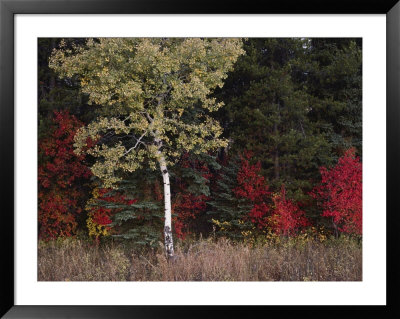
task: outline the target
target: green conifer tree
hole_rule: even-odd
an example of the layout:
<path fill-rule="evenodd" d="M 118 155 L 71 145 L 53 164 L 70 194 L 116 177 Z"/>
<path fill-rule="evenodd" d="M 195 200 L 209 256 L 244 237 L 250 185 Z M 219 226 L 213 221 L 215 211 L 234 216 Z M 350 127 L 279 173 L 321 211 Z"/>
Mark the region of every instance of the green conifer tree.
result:
<path fill-rule="evenodd" d="M 311 102 L 313 98 L 306 90 L 304 78 L 307 71 L 307 59 L 304 47 L 307 40 L 297 39 L 249 39 L 245 44 L 246 54 L 238 59 L 234 71 L 230 73 L 223 90 L 218 91 L 218 97 L 226 102 L 226 106 L 218 112 L 220 121 L 224 128 L 224 133 L 231 141 L 230 152 L 239 153 L 247 149 L 254 153 L 253 161 L 261 161 L 263 174 L 267 179 L 272 191 L 279 191 L 281 185 L 285 184 L 289 196 L 296 200 L 303 201 L 307 198 L 307 192 L 311 190 L 313 182 L 318 176 L 318 166 L 330 164 L 331 147 L 325 132 L 320 131 L 309 117 Z"/>
<path fill-rule="evenodd" d="M 246 198 L 239 198 L 235 195 L 234 190 L 238 185 L 237 182 L 237 177 L 240 167 L 240 156 L 234 156 L 227 161 L 226 165 L 222 165 L 212 186 L 212 195 L 208 204 L 210 207 L 207 213 L 209 215 L 212 226 L 213 225 L 214 231 L 218 231 L 218 235 L 226 237 L 235 240 L 243 240 L 243 233 L 252 230 L 254 226 L 249 219 L 246 218 L 253 206 Z"/>

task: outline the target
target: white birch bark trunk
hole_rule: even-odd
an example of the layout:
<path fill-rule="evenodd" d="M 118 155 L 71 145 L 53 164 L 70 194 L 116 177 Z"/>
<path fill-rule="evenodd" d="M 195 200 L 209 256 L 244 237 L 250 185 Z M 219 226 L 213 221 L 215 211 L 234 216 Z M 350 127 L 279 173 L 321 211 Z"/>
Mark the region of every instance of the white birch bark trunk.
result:
<path fill-rule="evenodd" d="M 158 147 L 157 156 L 158 154 L 158 160 L 163 179 L 164 199 L 164 213 L 165 217 L 164 228 L 164 242 L 166 254 L 168 259 L 174 259 L 174 252 L 172 232 L 172 217 L 171 200 L 170 183 L 166 160 L 161 151 L 162 146 L 162 142 L 158 136 L 158 132 L 157 131 L 151 134 L 155 137 L 155 142 Z"/>
<path fill-rule="evenodd" d="M 172 232 L 172 227 L 171 214 L 172 216 L 171 207 L 171 200 L 170 183 L 168 170 L 166 164 L 165 157 L 161 156 L 159 161 L 161 172 L 163 177 L 164 195 L 164 209 L 165 213 L 164 234 L 164 241 L 166 253 L 168 258 L 174 257 L 174 252 Z"/>

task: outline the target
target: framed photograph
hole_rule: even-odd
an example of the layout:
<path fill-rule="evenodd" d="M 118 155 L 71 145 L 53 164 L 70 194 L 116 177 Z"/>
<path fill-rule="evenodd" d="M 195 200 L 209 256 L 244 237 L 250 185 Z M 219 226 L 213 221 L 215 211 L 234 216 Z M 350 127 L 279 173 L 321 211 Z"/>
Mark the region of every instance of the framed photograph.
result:
<path fill-rule="evenodd" d="M 387 319 L 400 314 L 396 301 L 397 273 L 393 265 L 398 239 L 394 234 L 397 207 L 395 183 L 398 179 L 399 93 L 400 4 L 395 1 L 302 2 L 235 5 L 206 2 L 191 4 L 179 1 L 0 1 L 1 32 L 0 117 L 3 241 L 1 314 L 6 318 L 73 318 L 198 317 L 264 313 L 303 316 L 332 314 L 343 318 L 371 314 Z"/>

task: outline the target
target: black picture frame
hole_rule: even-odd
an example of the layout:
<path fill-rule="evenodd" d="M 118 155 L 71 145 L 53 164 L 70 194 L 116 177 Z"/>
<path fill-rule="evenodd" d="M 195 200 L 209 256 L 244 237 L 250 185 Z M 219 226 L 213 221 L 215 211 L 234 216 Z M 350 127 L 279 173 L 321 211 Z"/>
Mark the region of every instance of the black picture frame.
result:
<path fill-rule="evenodd" d="M 399 273 L 395 262 L 399 241 L 396 230 L 399 224 L 398 215 L 400 211 L 397 198 L 398 194 L 396 183 L 399 179 L 400 149 L 398 139 L 400 135 L 400 19 L 400 4 L 397 0 L 385 1 L 381 0 L 269 1 L 260 2 L 248 1 L 240 3 L 204 0 L 195 2 L 176 0 L 165 1 L 161 0 L 82 0 L 55 0 L 51 1 L 29 0 L 0 0 L 0 147 L 1 215 L 2 227 L 0 234 L 2 240 L 1 259 L 1 303 L 0 314 L 6 318 L 129 318 L 188 317 L 192 318 L 205 317 L 225 317 L 233 315 L 249 317 L 254 316 L 258 312 L 264 316 L 272 316 L 293 315 L 297 317 L 312 317 L 316 316 L 349 318 L 370 315 L 375 318 L 391 318 L 400 317 L 398 302 Z M 386 14 L 387 22 L 386 36 L 387 40 L 387 102 L 386 111 L 387 137 L 386 141 L 387 151 L 386 173 L 387 179 L 387 306 L 242 306 L 238 307 L 216 306 L 16 306 L 14 302 L 14 185 L 14 160 L 14 14 L 45 14 L 127 14 L 131 13 L 138 14 L 229 14 L 233 13 L 260 14 L 306 14 Z"/>

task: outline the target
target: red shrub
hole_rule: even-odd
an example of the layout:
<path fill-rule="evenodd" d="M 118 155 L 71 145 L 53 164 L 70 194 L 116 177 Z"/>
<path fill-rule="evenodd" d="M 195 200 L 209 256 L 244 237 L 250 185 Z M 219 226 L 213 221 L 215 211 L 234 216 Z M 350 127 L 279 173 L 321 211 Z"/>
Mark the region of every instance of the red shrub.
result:
<path fill-rule="evenodd" d="M 195 219 L 198 214 L 206 210 L 206 202 L 207 198 L 205 195 L 201 195 L 197 196 L 192 194 L 178 193 L 175 197 L 173 205 L 173 212 L 177 216 L 173 217 L 174 225 L 174 229 L 177 237 L 183 239 L 186 237 L 189 232 L 188 229 L 188 225 L 190 221 Z"/>
<path fill-rule="evenodd" d="M 177 237 L 183 240 L 189 233 L 189 223 L 195 219 L 198 215 L 206 210 L 206 202 L 209 198 L 204 195 L 196 195 L 187 191 L 188 185 L 182 180 L 177 179 L 177 185 L 174 185 L 176 192 L 173 197 L 172 208 L 174 215 L 173 220 L 174 230 Z M 209 180 L 212 174 L 206 165 L 197 161 L 192 161 L 192 168 L 201 174 L 204 179 Z M 181 167 L 187 168 L 191 167 L 188 154 L 183 154 Z"/>
<path fill-rule="evenodd" d="M 233 191 L 237 198 L 246 198 L 252 203 L 253 207 L 247 216 L 259 229 L 266 227 L 268 223 L 268 216 L 270 209 L 267 201 L 270 193 L 266 184 L 265 179 L 262 175 L 260 175 L 261 166 L 260 161 L 252 166 L 249 161 L 252 155 L 252 152 L 245 152 L 243 156 L 241 156 L 241 166 L 237 175 L 237 180 L 238 186 Z"/>
<path fill-rule="evenodd" d="M 336 166 L 329 170 L 322 166 L 320 170 L 322 179 L 321 185 L 315 187 L 311 195 L 318 200 L 323 210 L 322 216 L 331 218 L 335 228 L 345 233 L 352 233 L 362 235 L 362 165 L 359 158 L 355 156 L 355 149 L 353 148 L 346 151 L 344 155 L 339 160 Z"/>
<path fill-rule="evenodd" d="M 66 112 L 55 112 L 53 122 L 54 126 L 49 136 L 39 141 L 39 154 L 40 158 L 38 172 L 38 185 L 39 189 L 38 200 L 38 211 L 39 237 L 45 239 L 68 236 L 74 235 L 77 225 L 76 216 L 81 213 L 80 203 L 84 196 L 81 190 L 82 181 L 83 181 L 91 176 L 91 172 L 86 166 L 82 164 L 84 157 L 75 155 L 73 151 L 74 136 L 76 132 L 83 124 L 73 116 Z"/>
<path fill-rule="evenodd" d="M 291 200 L 286 198 L 286 192 L 283 184 L 280 193 L 276 194 L 272 197 L 273 203 L 273 212 L 270 218 L 270 224 L 275 233 L 282 234 L 287 236 L 295 234 L 298 229 L 308 226 L 309 224 L 304 212 Z"/>

